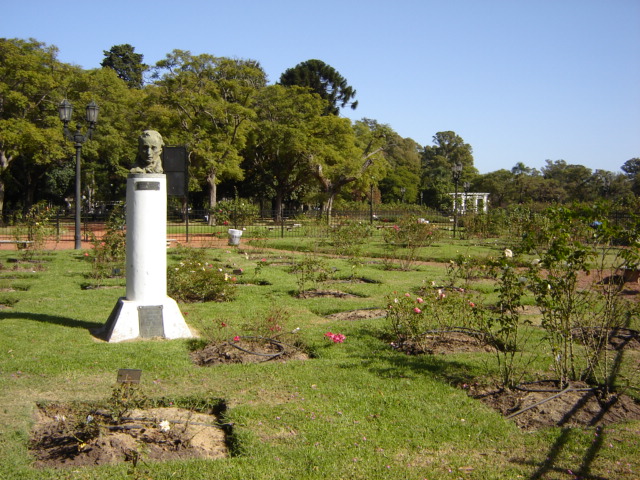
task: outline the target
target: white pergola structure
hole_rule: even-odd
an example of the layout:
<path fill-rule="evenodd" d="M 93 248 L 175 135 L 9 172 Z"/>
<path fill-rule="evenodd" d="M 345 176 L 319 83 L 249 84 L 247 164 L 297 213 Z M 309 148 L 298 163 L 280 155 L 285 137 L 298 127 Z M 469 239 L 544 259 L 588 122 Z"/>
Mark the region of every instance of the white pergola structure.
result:
<path fill-rule="evenodd" d="M 478 213 L 479 201 L 482 200 L 482 209 L 483 213 L 488 213 L 488 201 L 489 193 L 469 192 L 458 192 L 457 197 L 455 193 L 449 193 L 453 198 L 454 206 L 454 210 L 458 210 L 462 214 L 467 213 L 467 208 L 472 201 L 473 203 L 473 207 L 472 209 L 474 213 Z"/>

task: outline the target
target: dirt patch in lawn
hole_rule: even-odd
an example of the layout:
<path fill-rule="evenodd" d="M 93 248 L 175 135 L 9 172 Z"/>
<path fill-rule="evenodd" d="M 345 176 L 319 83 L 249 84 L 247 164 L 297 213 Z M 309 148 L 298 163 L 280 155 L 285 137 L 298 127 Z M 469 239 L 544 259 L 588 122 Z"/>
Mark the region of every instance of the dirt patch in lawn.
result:
<path fill-rule="evenodd" d="M 139 461 L 161 461 L 192 458 L 209 459 L 228 457 L 225 432 L 218 423 L 216 416 L 173 407 L 132 410 L 116 421 L 108 412 L 66 405 L 40 406 L 36 414 L 36 422 L 30 442 L 30 449 L 35 459 L 35 467 L 71 467 L 110 464 L 129 461 L 136 465 Z"/>
<path fill-rule="evenodd" d="M 308 290 L 298 293 L 294 296 L 301 299 L 322 298 L 359 298 L 359 296 L 354 294 L 344 292 L 335 290 Z"/>
<path fill-rule="evenodd" d="M 602 277 L 602 275 L 596 269 L 586 274 L 581 272 L 578 276 L 578 289 L 603 288 L 608 288 L 612 284 L 616 285 L 616 288 L 620 288 L 619 294 L 621 298 L 634 302 L 640 302 L 640 282 L 636 279 L 631 281 L 618 274 L 612 273 L 612 275 Z"/>
<path fill-rule="evenodd" d="M 480 336 L 474 334 L 461 331 L 443 331 L 426 334 L 420 337 L 417 341 L 409 340 L 393 342 L 390 345 L 395 349 L 410 355 L 419 355 L 424 354 L 441 355 L 470 352 L 491 352 L 495 350 L 483 341 Z"/>
<path fill-rule="evenodd" d="M 632 420 L 640 420 L 640 404 L 625 394 L 616 393 L 605 395 L 600 389 L 591 387 L 585 383 L 577 382 L 561 388 L 557 382 L 549 380 L 519 386 L 512 390 L 501 389 L 479 386 L 471 378 L 468 382 L 460 385 L 472 397 L 481 401 L 516 423 L 520 428 L 529 430 L 552 426 L 573 427 L 598 426 Z M 393 348 L 411 355 L 423 354 L 442 355 L 457 353 L 485 351 L 494 351 L 479 336 L 466 332 L 444 332 L 435 334 L 424 335 L 419 342 L 395 342 L 391 344 Z M 640 349 L 640 333 L 629 329 L 611 329 L 608 336 L 608 348 L 617 351 L 623 350 L 635 356 Z"/>
<path fill-rule="evenodd" d="M 595 426 L 640 419 L 640 405 L 627 395 L 603 395 L 601 391 L 594 389 L 583 383 L 574 383 L 563 389 L 559 388 L 556 382 L 549 381 L 521 386 L 511 391 L 499 390 L 481 392 L 471 387 L 470 395 L 502 413 L 506 417 L 514 421 L 520 428 L 529 430 L 552 426 L 573 427 Z"/>
<path fill-rule="evenodd" d="M 283 343 L 276 340 L 270 339 L 247 337 L 238 337 L 238 339 L 209 344 L 203 348 L 192 352 L 190 357 L 194 363 L 200 366 L 210 366 L 224 364 L 275 362 L 285 362 L 291 360 L 305 360 L 310 357 L 301 349 L 293 345 Z"/>
<path fill-rule="evenodd" d="M 625 328 L 612 328 L 608 329 L 606 349 L 610 350 L 614 350 L 618 351 L 624 349 L 632 351 L 640 351 L 640 333 L 636 330 Z M 600 328 L 588 328 L 578 328 L 573 330 L 573 336 L 578 342 L 596 347 L 599 341 L 604 341 L 604 331 Z"/>
<path fill-rule="evenodd" d="M 334 313 L 326 316 L 326 318 L 333 320 L 352 321 L 363 320 L 375 318 L 380 318 L 386 315 L 386 309 L 361 309 L 359 310 L 355 310 L 343 312 Z"/>

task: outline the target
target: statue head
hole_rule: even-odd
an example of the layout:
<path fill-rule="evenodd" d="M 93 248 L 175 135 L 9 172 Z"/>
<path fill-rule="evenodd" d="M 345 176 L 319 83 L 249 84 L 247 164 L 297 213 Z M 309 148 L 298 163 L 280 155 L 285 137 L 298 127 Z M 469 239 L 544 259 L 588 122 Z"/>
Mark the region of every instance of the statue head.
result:
<path fill-rule="evenodd" d="M 130 173 L 163 173 L 161 160 L 161 156 L 164 144 L 162 137 L 157 131 L 151 130 L 144 130 L 138 139 L 138 151 L 135 164 Z"/>

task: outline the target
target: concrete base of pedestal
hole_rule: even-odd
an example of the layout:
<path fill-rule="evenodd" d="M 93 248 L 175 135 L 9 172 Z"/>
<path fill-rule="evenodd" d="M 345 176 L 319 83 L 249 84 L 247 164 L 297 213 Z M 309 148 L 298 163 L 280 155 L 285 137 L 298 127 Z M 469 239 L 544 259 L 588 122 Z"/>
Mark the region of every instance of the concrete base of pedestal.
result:
<path fill-rule="evenodd" d="M 120 342 L 128 340 L 150 338 L 163 338 L 167 339 L 190 338 L 194 336 L 185 321 L 176 302 L 171 297 L 166 297 L 162 303 L 151 305 L 145 305 L 135 301 L 130 301 L 123 297 L 118 300 L 105 325 L 95 335 L 109 342 Z"/>

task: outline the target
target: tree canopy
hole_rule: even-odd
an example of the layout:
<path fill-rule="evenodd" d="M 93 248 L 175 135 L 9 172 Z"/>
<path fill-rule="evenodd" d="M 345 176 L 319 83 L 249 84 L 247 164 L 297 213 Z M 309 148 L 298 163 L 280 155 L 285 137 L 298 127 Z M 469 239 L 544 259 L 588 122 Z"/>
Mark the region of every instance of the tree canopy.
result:
<path fill-rule="evenodd" d="M 457 187 L 490 193 L 493 206 L 542 202 L 564 203 L 604 198 L 629 206 L 640 193 L 640 158 L 626 160 L 618 173 L 592 169 L 562 160 L 548 160 L 540 172 L 515 159 L 514 167 L 480 175 L 474 166 L 473 148 L 452 130 L 436 132 L 431 145 L 423 146 L 396 133 L 390 125 L 366 118 L 354 122 L 339 115 L 341 107 L 356 108 L 355 91 L 335 69 L 318 60 L 309 60 L 285 71 L 278 84 L 268 85 L 265 72 L 257 60 L 229 58 L 174 49 L 149 70 L 146 84 L 141 78 L 147 68 L 132 45 L 116 45 L 106 52 L 101 68 L 87 70 L 58 61 L 57 48 L 37 41 L 1 38 L 0 43 L 0 212 L 4 208 L 26 208 L 40 199 L 62 206 L 73 189 L 74 146 L 64 136 L 56 108 L 64 97 L 74 105 L 74 120 L 84 129 L 83 107 L 93 100 L 101 107 L 95 137 L 82 146 L 83 195 L 88 206 L 123 199 L 125 179 L 135 156 L 137 135 L 146 128 L 160 131 L 167 144 L 184 145 L 188 148 L 192 198 L 195 208 L 214 208 L 218 199 L 218 185 L 223 195 L 234 190 L 263 205 L 272 204 L 278 214 L 286 207 L 315 206 L 328 216 L 339 201 L 368 200 L 377 186 L 384 202 L 420 203 L 433 208 L 449 209 L 454 186 L 453 165 L 462 166 Z"/>
<path fill-rule="evenodd" d="M 298 86 L 310 88 L 315 93 L 328 102 L 325 113 L 338 115 L 340 109 L 348 105 L 352 109 L 356 110 L 358 102 L 352 100 L 356 94 L 356 90 L 349 86 L 345 78 L 337 71 L 332 67 L 319 60 L 313 59 L 301 63 L 292 68 L 287 69 L 280 77 L 280 84 L 287 86 Z"/>
<path fill-rule="evenodd" d="M 424 196 L 427 204 L 436 205 L 442 208 L 450 203 L 449 193 L 454 191 L 453 169 L 454 165 L 461 165 L 462 169 L 459 181 L 459 186 L 469 180 L 477 174 L 473 158 L 471 145 L 465 143 L 463 139 L 453 131 L 437 132 L 433 137 L 433 145 L 424 147 L 422 158 L 422 177 Z"/>
<path fill-rule="evenodd" d="M 192 169 L 196 175 L 205 180 L 209 193 L 209 206 L 214 207 L 217 201 L 216 187 L 222 178 L 240 180 L 244 177 L 240 164 L 242 160 L 241 151 L 244 147 L 255 115 L 253 104 L 255 95 L 266 83 L 266 76 L 258 62 L 217 57 L 205 54 L 193 55 L 187 51 L 175 50 L 156 65 L 154 75 L 157 80 L 152 91 L 157 114 L 154 120 L 172 132 L 170 138 L 173 142 L 187 145 L 191 158 Z"/>
<path fill-rule="evenodd" d="M 126 82 L 129 87 L 134 88 L 142 88 L 143 84 L 143 75 L 148 67 L 143 64 L 143 55 L 135 52 L 135 48 L 129 44 L 114 45 L 109 51 L 103 51 L 105 57 L 101 64 L 102 67 L 112 69 L 117 73 L 118 77 Z"/>

